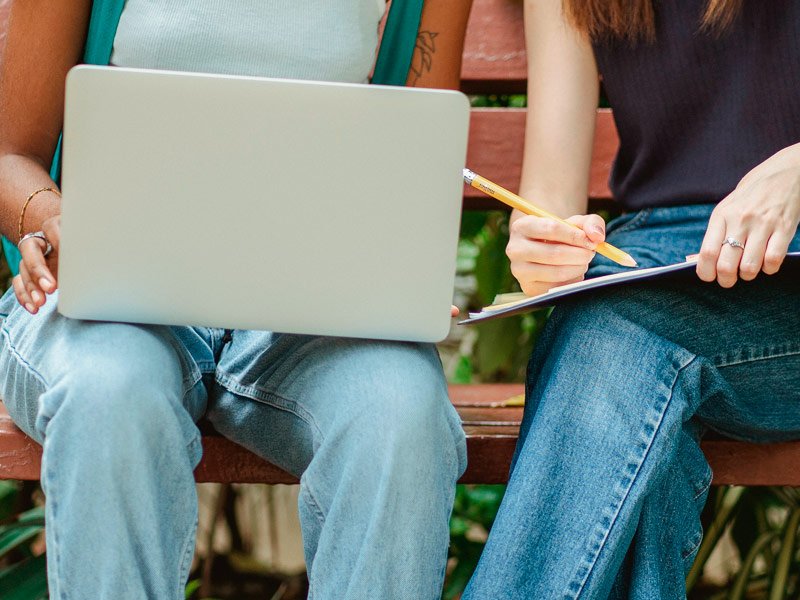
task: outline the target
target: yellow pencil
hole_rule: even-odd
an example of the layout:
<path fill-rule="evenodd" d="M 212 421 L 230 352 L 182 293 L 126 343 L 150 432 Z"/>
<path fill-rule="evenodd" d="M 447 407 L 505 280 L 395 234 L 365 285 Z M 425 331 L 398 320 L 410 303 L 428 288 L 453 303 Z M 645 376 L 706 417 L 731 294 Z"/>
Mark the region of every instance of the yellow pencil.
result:
<path fill-rule="evenodd" d="M 577 225 L 570 223 L 551 213 L 535 206 L 523 198 L 475 173 L 466 167 L 463 171 L 463 176 L 465 183 L 506 204 L 527 214 L 556 220 L 572 227 L 580 229 Z M 598 253 L 623 266 L 634 267 L 638 265 L 630 255 L 606 242 L 602 242 L 595 248 Z"/>

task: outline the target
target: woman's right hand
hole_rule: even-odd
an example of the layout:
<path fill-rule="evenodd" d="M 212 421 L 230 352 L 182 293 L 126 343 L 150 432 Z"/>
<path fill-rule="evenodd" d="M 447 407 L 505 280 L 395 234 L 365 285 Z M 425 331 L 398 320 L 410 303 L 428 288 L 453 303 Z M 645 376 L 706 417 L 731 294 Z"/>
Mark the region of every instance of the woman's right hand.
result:
<path fill-rule="evenodd" d="M 598 215 L 575 215 L 565 220 L 581 228 L 572 227 L 551 219 L 533 216 L 514 211 L 510 225 L 510 238 L 505 252 L 511 261 L 511 270 L 526 295 L 532 296 L 544 293 L 554 287 L 583 280 L 598 244 L 605 240 L 605 221 Z"/>
<path fill-rule="evenodd" d="M 42 231 L 52 247 L 51 253 L 45 258 L 46 244 L 39 238 L 29 238 L 18 246 L 22 257 L 19 267 L 19 274 L 13 278 L 13 286 L 16 297 L 22 306 L 32 314 L 36 314 L 46 301 L 46 295 L 54 292 L 57 288 L 58 257 L 60 241 L 60 215 L 55 215 L 42 222 Z"/>

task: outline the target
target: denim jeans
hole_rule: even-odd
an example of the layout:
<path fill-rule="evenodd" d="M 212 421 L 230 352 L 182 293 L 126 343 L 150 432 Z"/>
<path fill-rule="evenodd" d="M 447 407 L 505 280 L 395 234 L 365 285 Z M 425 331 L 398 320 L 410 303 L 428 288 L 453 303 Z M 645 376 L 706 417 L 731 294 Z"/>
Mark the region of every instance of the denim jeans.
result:
<path fill-rule="evenodd" d="M 685 599 L 684 579 L 702 538 L 699 516 L 707 496 L 712 473 L 698 445 L 701 436 L 708 428 L 738 439 L 763 442 L 800 438 L 800 275 L 797 264 L 787 263 L 776 276 L 759 275 L 754 282 L 738 282 L 731 290 L 700 281 L 692 270 L 663 280 L 603 291 L 559 305 L 554 311 L 531 357 L 527 382 L 527 405 L 508 488 L 482 557 L 463 599 Z M 633 255 L 644 267 L 675 262 L 699 250 L 712 205 L 647 209 L 610 223 L 608 240 Z M 618 267 L 600 257 L 593 264 L 589 275 L 612 273 Z M 790 250 L 800 250 L 800 236 L 796 236 Z"/>
<path fill-rule="evenodd" d="M 55 311 L 56 296 L 34 317 L 22 310 L 10 291 L 0 301 L 3 318 L 0 354 L 0 392 L 14 421 L 43 446 L 42 485 L 46 495 L 46 533 L 50 594 L 53 599 L 182 599 L 195 541 L 197 506 L 193 469 L 201 458 L 200 434 L 195 422 L 205 414 L 221 433 L 301 478 L 299 507 L 312 599 L 439 599 L 449 544 L 448 522 L 456 483 L 466 464 L 464 433 L 450 401 L 436 349 L 429 345 L 235 331 L 229 337 L 221 330 L 90 322 L 65 318 Z"/>

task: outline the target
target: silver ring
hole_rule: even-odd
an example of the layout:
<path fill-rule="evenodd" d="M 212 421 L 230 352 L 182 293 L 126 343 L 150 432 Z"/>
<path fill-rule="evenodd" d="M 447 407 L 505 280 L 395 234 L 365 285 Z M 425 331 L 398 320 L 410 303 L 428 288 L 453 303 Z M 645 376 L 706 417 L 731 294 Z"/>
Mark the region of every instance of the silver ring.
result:
<path fill-rule="evenodd" d="M 22 243 L 28 239 L 35 238 L 42 240 L 47 245 L 42 256 L 46 257 L 52 252 L 53 248 L 43 231 L 38 231 L 36 232 L 28 233 L 21 238 L 17 245 L 19 247 Z"/>
<path fill-rule="evenodd" d="M 723 245 L 727 244 L 733 247 L 737 248 L 744 249 L 744 245 L 733 237 L 728 237 L 724 240 Z"/>

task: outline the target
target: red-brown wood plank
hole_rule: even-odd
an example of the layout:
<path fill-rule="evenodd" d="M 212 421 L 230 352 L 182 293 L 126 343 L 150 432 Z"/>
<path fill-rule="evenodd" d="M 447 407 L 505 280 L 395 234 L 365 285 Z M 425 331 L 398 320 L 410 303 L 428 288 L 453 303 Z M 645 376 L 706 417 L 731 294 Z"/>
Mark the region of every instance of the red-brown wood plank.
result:
<path fill-rule="evenodd" d="M 467 167 L 512 191 L 518 192 L 521 171 L 526 109 L 486 109 L 472 109 L 467 158 Z M 609 200 L 612 196 L 608 186 L 608 178 L 619 143 L 618 135 L 611 111 L 607 109 L 600 109 L 597 114 L 596 129 L 588 195 L 593 200 Z M 500 203 L 486 196 L 474 188 L 464 186 L 465 207 L 473 209 L 486 208 L 503 208 Z"/>
<path fill-rule="evenodd" d="M 525 93 L 527 70 L 522 13 L 522 0 L 474 0 L 466 34 L 461 74 L 463 90 L 469 93 Z"/>
<path fill-rule="evenodd" d="M 451 397 L 464 420 L 468 443 L 469 466 L 461 481 L 465 483 L 500 483 L 505 482 L 516 442 L 522 409 L 517 407 L 491 408 L 492 404 L 500 403 L 522 391 L 521 385 L 491 385 L 451 386 Z M 787 485 L 800 486 L 800 442 L 773 444 L 755 444 L 716 439 L 703 442 L 703 449 L 714 471 L 714 485 Z M 296 479 L 278 468 L 258 458 L 243 448 L 216 434 L 208 434 L 203 437 L 205 454 L 196 474 L 197 481 L 280 483 L 295 483 Z M 0 403 L 0 479 L 17 479 L 34 480 L 39 478 L 41 448 L 15 427 Z"/>

